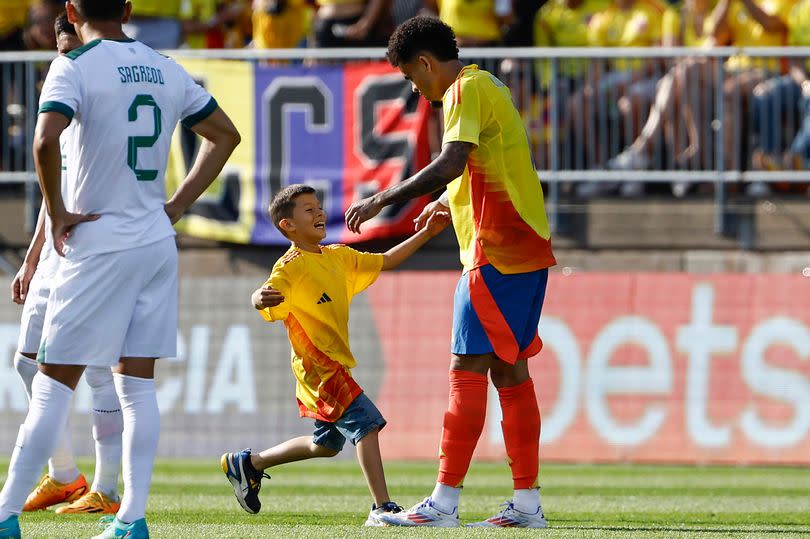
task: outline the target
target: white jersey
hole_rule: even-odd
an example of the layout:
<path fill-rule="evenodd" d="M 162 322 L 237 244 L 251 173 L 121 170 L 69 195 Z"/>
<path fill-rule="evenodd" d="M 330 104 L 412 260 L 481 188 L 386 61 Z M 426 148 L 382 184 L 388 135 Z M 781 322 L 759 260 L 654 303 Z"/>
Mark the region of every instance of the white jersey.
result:
<path fill-rule="evenodd" d="M 65 207 L 70 212 L 101 215 L 98 220 L 77 225 L 66 245 L 66 257 L 76 259 L 97 254 L 135 248 L 155 242 L 175 234 L 165 210 L 165 171 L 173 132 L 179 120 L 189 127 L 209 116 L 217 107 L 216 101 L 175 62 L 136 40 L 93 40 L 52 62 L 40 98 L 40 112 L 54 111 L 64 114 L 75 126 L 66 146 L 68 163 Z"/>

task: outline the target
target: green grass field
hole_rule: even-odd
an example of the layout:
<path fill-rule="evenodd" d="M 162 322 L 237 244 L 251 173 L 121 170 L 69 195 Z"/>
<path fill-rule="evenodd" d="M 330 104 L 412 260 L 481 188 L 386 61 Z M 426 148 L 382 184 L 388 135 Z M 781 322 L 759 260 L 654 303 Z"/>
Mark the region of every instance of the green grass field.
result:
<path fill-rule="evenodd" d="M 792 537 L 810 538 L 810 469 L 790 468 L 680 467 L 661 466 L 543 465 L 542 474 L 544 510 L 552 528 L 548 530 L 443 530 L 384 528 L 361 528 L 371 503 L 358 465 L 350 461 L 323 461 L 293 464 L 272 471 L 273 479 L 264 483 L 262 494 L 263 509 L 259 515 L 249 515 L 242 511 L 219 467 L 218 458 L 210 461 L 161 460 L 155 472 L 147 517 L 153 538 L 222 538 L 451 537 L 532 536 L 540 534 L 558 538 Z M 489 517 L 512 492 L 507 466 L 499 463 L 477 463 L 467 478 L 461 509 L 462 523 Z M 97 516 L 58 516 L 50 512 L 24 515 L 21 520 L 24 538 L 58 538 L 89 537 L 101 531 Z M 389 486 L 396 501 L 408 507 L 429 494 L 435 478 L 436 464 L 431 463 L 387 463 Z M 92 470 L 90 461 L 82 461 L 83 470 Z M 2 461 L 2 471 L 7 470 L 7 461 Z"/>

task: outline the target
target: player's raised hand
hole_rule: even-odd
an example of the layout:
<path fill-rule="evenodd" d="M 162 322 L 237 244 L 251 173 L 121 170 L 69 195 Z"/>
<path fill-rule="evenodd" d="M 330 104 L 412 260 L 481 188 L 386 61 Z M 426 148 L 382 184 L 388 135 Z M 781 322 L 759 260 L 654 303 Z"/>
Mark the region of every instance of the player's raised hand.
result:
<path fill-rule="evenodd" d="M 28 291 L 30 283 L 36 271 L 36 266 L 24 262 L 17 273 L 11 285 L 12 299 L 13 302 L 21 305 L 24 304 Z"/>
<path fill-rule="evenodd" d="M 382 210 L 383 206 L 377 202 L 375 197 L 372 196 L 353 203 L 345 213 L 345 219 L 348 229 L 353 232 L 359 234 L 360 232 L 360 225 L 364 222 L 369 220 L 374 217 Z"/>
<path fill-rule="evenodd" d="M 449 225 L 451 221 L 451 214 L 447 211 L 434 211 L 427 220 L 426 224 L 424 225 L 431 237 L 435 237 Z"/>
<path fill-rule="evenodd" d="M 266 286 L 255 290 L 251 297 L 254 307 L 258 310 L 275 307 L 286 300 L 281 292 L 268 286 Z"/>
<path fill-rule="evenodd" d="M 443 204 L 442 204 L 440 200 L 436 200 L 426 205 L 419 216 L 414 219 L 414 230 L 417 231 L 422 230 L 432 215 L 439 211 L 448 212 L 449 208 Z"/>
<path fill-rule="evenodd" d="M 61 256 L 64 256 L 64 246 L 65 242 L 70 236 L 74 227 L 78 224 L 85 222 L 94 221 L 100 218 L 100 215 L 90 214 L 79 214 L 66 211 L 60 214 L 56 214 L 51 217 L 52 223 L 51 231 L 53 239 L 54 250 Z"/>

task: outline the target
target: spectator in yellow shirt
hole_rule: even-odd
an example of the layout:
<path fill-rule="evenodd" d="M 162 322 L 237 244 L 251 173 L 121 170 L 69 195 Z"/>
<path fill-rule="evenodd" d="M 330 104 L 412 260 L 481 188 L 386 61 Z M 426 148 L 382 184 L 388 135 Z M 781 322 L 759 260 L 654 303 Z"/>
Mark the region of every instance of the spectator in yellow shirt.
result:
<path fill-rule="evenodd" d="M 788 28 L 787 23 L 795 0 L 719 0 L 708 23 L 711 34 L 718 45 L 726 45 L 756 47 L 781 46 L 787 43 Z M 748 117 L 754 87 L 773 75 L 783 70 L 778 59 L 763 60 L 737 55 L 726 61 L 727 76 L 724 85 L 724 121 L 723 130 L 726 161 L 725 166 L 727 170 L 739 170 L 745 167 L 748 151 L 745 134 L 747 124 L 741 120 Z"/>
<path fill-rule="evenodd" d="M 539 60 L 534 64 L 539 86 L 548 102 L 551 98 L 550 86 L 556 82 L 557 105 L 561 146 L 560 163 L 563 168 L 583 168 L 574 164 L 578 159 L 581 163 L 581 157 L 573 154 L 578 147 L 570 142 L 574 126 L 583 122 L 583 118 L 590 115 L 590 102 L 572 98 L 581 88 L 588 71 L 588 61 L 583 59 L 561 58 L 556 60 L 556 74 L 552 69 L 552 62 L 548 60 Z M 534 22 L 534 45 L 540 47 L 588 47 L 587 31 L 589 23 L 595 15 L 607 8 L 611 0 L 550 0 L 539 9 Z M 587 111 L 581 107 L 588 107 Z"/>
<path fill-rule="evenodd" d="M 511 0 L 428 0 L 425 7 L 438 13 L 439 19 L 453 29 L 459 47 L 495 46 L 501 43 L 503 31 L 512 18 L 512 9 Z"/>
<path fill-rule="evenodd" d="M 312 15 L 312 7 L 304 0 L 254 0 L 253 7 L 253 43 L 256 48 L 294 48 L 302 45 L 308 32 Z"/>
<path fill-rule="evenodd" d="M 574 126 L 575 140 L 587 151 L 585 167 L 597 167 L 603 165 L 612 149 L 600 143 L 599 132 L 623 132 L 618 106 L 619 98 L 625 95 L 636 96 L 649 99 L 654 93 L 657 80 L 654 63 L 640 60 L 617 59 L 609 62 L 592 62 L 588 82 L 576 98 L 576 106 L 585 112 L 582 122 Z M 615 0 L 608 8 L 594 16 L 589 23 L 587 37 L 589 46 L 600 47 L 650 47 L 660 45 L 665 6 L 657 0 Z M 630 130 L 636 133 L 635 124 L 639 122 L 635 113 L 632 119 Z"/>
<path fill-rule="evenodd" d="M 658 83 L 655 99 L 644 127 L 635 141 L 622 152 L 608 162 L 608 168 L 616 170 L 646 170 L 651 163 L 656 150 L 661 154 L 665 147 L 668 151 L 666 163 L 658 162 L 668 168 L 679 168 L 687 166 L 702 146 L 703 127 L 709 125 L 712 120 L 700 114 L 711 106 L 704 102 L 714 96 L 712 89 L 717 83 L 714 60 L 701 57 L 680 59 Z M 707 37 L 704 27 L 713 6 L 711 0 L 686 0 L 680 10 L 670 9 L 664 16 L 662 45 L 666 47 L 682 46 L 689 47 L 711 46 L 713 40 Z M 677 184 L 672 186 L 675 195 L 684 195 L 688 189 L 688 184 Z M 664 132 L 666 144 L 662 144 L 660 136 Z M 702 92 L 694 92 L 698 84 Z M 687 129 L 680 129 L 683 121 Z"/>
<path fill-rule="evenodd" d="M 753 120 L 759 136 L 759 148 L 752 153 L 753 168 L 763 170 L 777 170 L 781 169 L 796 170 L 806 169 L 810 163 L 810 80 L 807 75 L 810 70 L 810 62 L 795 57 L 790 63 L 789 74 L 769 80 L 759 85 L 754 90 L 753 105 Z M 793 8 L 788 19 L 788 46 L 810 47 L 810 0 L 800 0 Z M 807 191 L 807 184 L 795 184 L 776 187 L 784 191 Z M 763 191 L 767 191 L 764 184 L 758 187 Z M 790 120 L 798 117 L 798 125 Z"/>

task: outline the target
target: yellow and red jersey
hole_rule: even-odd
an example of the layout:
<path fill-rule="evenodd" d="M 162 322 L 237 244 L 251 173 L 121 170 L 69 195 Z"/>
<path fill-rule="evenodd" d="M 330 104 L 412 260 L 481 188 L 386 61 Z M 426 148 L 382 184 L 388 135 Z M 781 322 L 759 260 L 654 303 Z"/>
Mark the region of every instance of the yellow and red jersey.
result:
<path fill-rule="evenodd" d="M 466 271 L 489 263 L 504 274 L 521 273 L 550 267 L 556 263 L 551 249 L 550 232 L 545 212 L 543 193 L 533 162 L 525 128 L 507 87 L 490 73 L 471 65 L 463 68 L 443 97 L 444 129 L 443 144 L 460 141 L 477 145 L 470 155 L 463 174 L 447 186 L 452 219 L 461 250 L 461 261 Z"/>
<path fill-rule="evenodd" d="M 296 395 L 302 416 L 333 422 L 339 418 L 362 390 L 352 377 L 350 371 L 357 363 L 350 349 L 348 330 L 349 306 L 353 297 L 372 284 L 382 270 L 383 255 L 360 252 L 342 245 L 323 246 L 320 253 L 305 252 L 293 246 L 274 266 L 271 275 L 264 284 L 283 293 L 285 299 L 280 305 L 260 311 L 266 321 L 284 321 L 292 347 L 291 364 L 296 381 Z"/>

